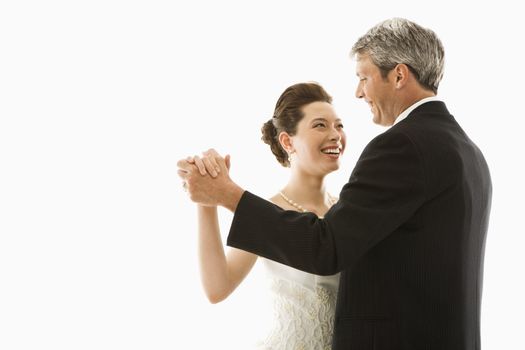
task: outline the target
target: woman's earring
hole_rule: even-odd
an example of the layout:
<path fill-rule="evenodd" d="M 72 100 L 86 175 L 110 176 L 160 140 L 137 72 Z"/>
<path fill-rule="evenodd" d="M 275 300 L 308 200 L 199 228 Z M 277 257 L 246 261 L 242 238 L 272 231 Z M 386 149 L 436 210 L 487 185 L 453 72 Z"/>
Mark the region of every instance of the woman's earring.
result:
<path fill-rule="evenodd" d="M 288 155 L 288 161 L 291 165 L 291 156 L 295 151 L 294 152 L 293 150 L 289 152 Z"/>

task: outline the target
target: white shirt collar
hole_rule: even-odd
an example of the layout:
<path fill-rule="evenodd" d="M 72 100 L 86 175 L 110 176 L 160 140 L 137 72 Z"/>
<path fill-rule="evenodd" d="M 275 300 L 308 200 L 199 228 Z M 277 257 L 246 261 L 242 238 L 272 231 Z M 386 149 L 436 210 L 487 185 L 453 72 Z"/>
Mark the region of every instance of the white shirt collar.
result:
<path fill-rule="evenodd" d="M 423 104 L 427 102 L 434 101 L 440 101 L 440 99 L 436 96 L 432 96 L 430 97 L 424 98 L 418 101 L 412 105 L 410 106 L 399 115 L 395 120 L 393 125 L 394 125 L 406 118 L 414 109 Z"/>

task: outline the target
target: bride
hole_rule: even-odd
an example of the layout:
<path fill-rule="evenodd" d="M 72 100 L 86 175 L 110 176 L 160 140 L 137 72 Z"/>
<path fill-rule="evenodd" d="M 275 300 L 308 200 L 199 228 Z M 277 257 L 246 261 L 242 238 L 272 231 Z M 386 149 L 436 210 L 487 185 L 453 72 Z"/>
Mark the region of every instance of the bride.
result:
<path fill-rule="evenodd" d="M 264 263 L 271 281 L 275 318 L 273 330 L 259 345 L 259 349 L 327 349 L 331 347 L 334 315 L 339 275 L 319 276 L 301 271 L 238 249 L 232 248 L 225 254 L 220 234 L 216 207 L 198 206 L 199 256 L 202 284 L 210 302 L 217 303 L 227 298 L 243 280 L 251 270 L 258 258 Z M 337 200 L 326 192 L 324 180 L 326 175 L 339 168 L 339 160 L 344 150 L 346 141 L 342 123 L 335 113 L 331 103 L 332 99 L 318 83 L 300 83 L 288 87 L 277 101 L 273 117 L 262 126 L 262 140 L 270 146 L 271 150 L 281 165 L 290 168 L 290 178 L 286 186 L 275 194 L 270 200 L 285 210 L 308 211 L 322 217 Z M 197 166 L 202 174 L 209 173 L 214 177 L 218 168 L 214 159 L 214 151 L 210 150 L 201 157 L 192 157 L 187 160 Z"/>

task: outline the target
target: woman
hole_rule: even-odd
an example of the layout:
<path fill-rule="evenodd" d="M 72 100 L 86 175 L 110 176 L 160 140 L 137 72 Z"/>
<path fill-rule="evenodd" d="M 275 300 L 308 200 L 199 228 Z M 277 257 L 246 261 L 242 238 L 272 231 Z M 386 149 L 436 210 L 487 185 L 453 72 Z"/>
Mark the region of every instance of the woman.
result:
<path fill-rule="evenodd" d="M 273 117 L 262 126 L 262 140 L 270 146 L 271 150 L 281 165 L 290 168 L 290 178 L 286 186 L 269 200 L 286 210 L 315 212 L 321 218 L 337 200 L 326 192 L 324 180 L 326 175 L 339 168 L 339 160 L 345 148 L 345 136 L 342 124 L 331 104 L 332 99 L 321 86 L 315 83 L 300 83 L 287 88 L 278 99 Z M 331 344 L 336 295 L 339 276 L 318 276 L 303 272 L 261 257 L 269 273 L 272 283 L 276 320 L 274 329 L 262 343 L 260 349 L 329 349 Z M 209 300 L 213 303 L 221 302 L 232 293 L 252 269 L 259 256 L 233 248 L 225 255 L 219 230 L 217 208 L 198 206 L 199 234 L 199 255 L 203 287 Z M 202 170 L 206 168 L 212 173 L 214 160 L 211 154 L 204 154 L 204 158 L 195 157 L 189 160 L 197 165 Z"/>

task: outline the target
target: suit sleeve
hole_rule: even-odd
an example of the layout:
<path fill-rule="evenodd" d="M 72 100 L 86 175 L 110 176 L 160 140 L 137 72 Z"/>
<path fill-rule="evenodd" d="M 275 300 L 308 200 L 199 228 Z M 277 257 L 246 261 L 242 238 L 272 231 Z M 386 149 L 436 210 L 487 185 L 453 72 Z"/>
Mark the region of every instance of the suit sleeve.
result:
<path fill-rule="evenodd" d="M 425 177 L 422 158 L 417 148 L 406 135 L 400 133 L 386 132 L 377 137 L 369 143 L 360 157 L 352 174 L 340 193 L 339 200 L 326 214 L 324 219 L 318 219 L 315 214 L 283 210 L 277 206 L 246 191 L 243 195 L 236 209 L 227 241 L 228 246 L 239 248 L 307 272 L 323 275 L 330 275 L 352 266 L 363 255 L 409 219 L 425 200 Z"/>

